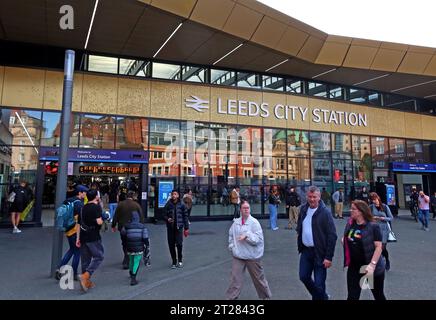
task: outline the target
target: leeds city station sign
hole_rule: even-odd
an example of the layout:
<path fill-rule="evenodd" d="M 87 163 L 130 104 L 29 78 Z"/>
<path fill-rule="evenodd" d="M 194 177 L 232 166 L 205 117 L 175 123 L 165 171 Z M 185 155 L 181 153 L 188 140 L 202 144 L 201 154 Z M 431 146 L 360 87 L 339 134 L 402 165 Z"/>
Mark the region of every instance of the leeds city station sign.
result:
<path fill-rule="evenodd" d="M 271 105 L 265 102 L 260 104 L 252 101 L 229 99 L 225 102 L 222 98 L 217 98 L 217 113 L 220 114 L 267 118 L 271 116 L 281 120 L 299 120 L 304 122 L 309 121 L 317 123 L 331 124 L 353 126 L 362 126 L 367 127 L 368 123 L 366 114 L 326 109 L 324 108 L 314 108 L 310 110 L 308 107 L 285 105 L 281 104 Z M 201 99 L 194 95 L 186 99 L 186 107 L 192 108 L 198 112 L 205 112 L 209 107 L 209 101 Z"/>

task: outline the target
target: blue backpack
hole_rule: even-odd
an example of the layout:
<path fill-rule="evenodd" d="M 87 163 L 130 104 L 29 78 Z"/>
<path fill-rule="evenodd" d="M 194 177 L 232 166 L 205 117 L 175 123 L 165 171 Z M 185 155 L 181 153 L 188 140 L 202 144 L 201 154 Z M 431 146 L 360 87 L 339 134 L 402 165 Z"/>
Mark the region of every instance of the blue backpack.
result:
<path fill-rule="evenodd" d="M 59 230 L 64 231 L 71 227 L 72 226 L 76 223 L 74 217 L 74 204 L 78 201 L 82 201 L 80 200 L 75 200 L 72 202 L 68 202 L 67 204 L 63 204 L 56 209 L 56 226 Z"/>

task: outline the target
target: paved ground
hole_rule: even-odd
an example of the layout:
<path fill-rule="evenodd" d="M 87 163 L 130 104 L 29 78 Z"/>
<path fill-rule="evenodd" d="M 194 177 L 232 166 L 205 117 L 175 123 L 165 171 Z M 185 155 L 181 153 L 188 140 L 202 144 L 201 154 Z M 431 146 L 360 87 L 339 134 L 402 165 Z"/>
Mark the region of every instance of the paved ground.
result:
<path fill-rule="evenodd" d="M 166 232 L 164 224 L 148 225 L 151 234 L 152 256 L 152 266 L 147 268 L 142 265 L 137 279 L 141 282 L 135 288 L 129 285 L 128 272 L 120 268 L 122 256 L 118 235 L 108 231 L 102 235 L 106 252 L 105 259 L 101 267 L 96 273 L 94 279 L 98 286 L 86 294 L 81 293 L 77 282 L 74 290 L 61 290 L 57 282 L 49 277 L 53 228 L 51 227 L 24 229 L 22 234 L 11 234 L 10 230 L 0 229 L 0 299 L 163 299 L 167 300 L 194 299 L 207 300 L 222 299 L 229 283 L 231 258 L 226 248 L 228 227 L 232 224 L 229 220 L 217 222 L 192 222 L 191 227 L 191 234 L 185 241 L 185 268 L 170 270 L 170 257 L 166 242 Z M 385 291 L 388 299 L 436 299 L 436 274 L 433 270 L 436 263 L 436 223 L 431 221 L 430 232 L 422 231 L 417 223 L 405 213 L 394 222 L 394 229 L 399 239 L 397 243 L 389 244 L 392 266 L 386 277 Z M 275 232 L 267 229 L 268 220 L 261 220 L 265 237 L 265 251 L 264 262 L 266 273 L 274 299 L 310 299 L 308 294 L 298 278 L 298 261 L 295 230 L 285 230 L 286 220 L 279 220 L 280 230 Z M 327 288 L 333 299 L 346 299 L 346 274 L 342 268 L 343 255 L 339 239 L 333 264 L 328 273 Z M 258 299 L 255 290 L 247 274 L 244 287 L 240 299 Z M 335 220 L 338 234 L 343 231 L 345 220 Z M 373 299 L 369 292 L 363 292 L 362 299 Z"/>

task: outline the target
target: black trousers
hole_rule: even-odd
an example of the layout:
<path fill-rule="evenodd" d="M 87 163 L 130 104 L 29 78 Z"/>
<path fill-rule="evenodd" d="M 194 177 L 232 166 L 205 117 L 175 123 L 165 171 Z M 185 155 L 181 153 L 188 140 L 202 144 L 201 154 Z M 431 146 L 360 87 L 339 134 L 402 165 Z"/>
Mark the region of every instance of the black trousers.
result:
<path fill-rule="evenodd" d="M 382 256 L 385 257 L 386 261 L 389 261 L 389 254 L 387 248 L 387 244 L 383 244 L 382 247 Z"/>
<path fill-rule="evenodd" d="M 170 225 L 167 225 L 167 236 L 168 244 L 173 264 L 177 264 L 177 262 L 182 262 L 183 257 L 182 253 L 183 245 L 183 228 L 178 229 L 174 226 Z M 177 249 L 177 257 L 176 254 L 176 247 Z"/>
<path fill-rule="evenodd" d="M 359 268 L 349 267 L 347 273 L 347 283 L 348 295 L 347 300 L 359 300 L 361 292 L 360 280 L 364 275 L 359 273 Z M 375 300 L 386 300 L 384 293 L 384 282 L 385 274 L 384 272 L 381 274 L 373 277 L 373 289 L 371 289 L 373 295 Z"/>

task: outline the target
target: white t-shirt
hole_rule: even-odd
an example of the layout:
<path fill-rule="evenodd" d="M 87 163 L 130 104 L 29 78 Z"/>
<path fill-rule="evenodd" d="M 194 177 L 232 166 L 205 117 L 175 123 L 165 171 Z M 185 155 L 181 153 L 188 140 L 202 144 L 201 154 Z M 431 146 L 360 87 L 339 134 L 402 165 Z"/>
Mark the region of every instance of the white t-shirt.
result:
<path fill-rule="evenodd" d="M 303 244 L 307 247 L 314 247 L 313 235 L 312 230 L 312 219 L 313 215 L 318 208 L 313 208 L 313 209 L 309 207 L 307 211 L 307 215 L 303 221 L 302 230 L 302 240 Z"/>

